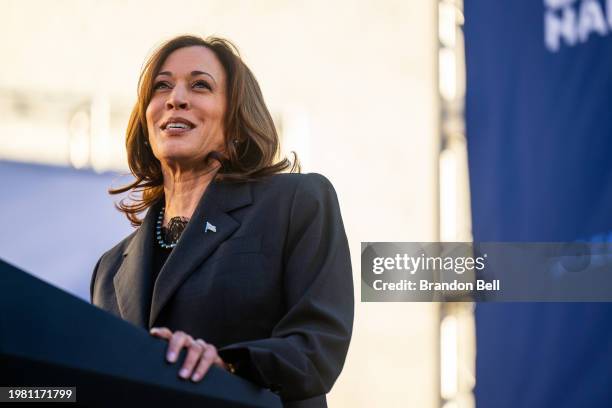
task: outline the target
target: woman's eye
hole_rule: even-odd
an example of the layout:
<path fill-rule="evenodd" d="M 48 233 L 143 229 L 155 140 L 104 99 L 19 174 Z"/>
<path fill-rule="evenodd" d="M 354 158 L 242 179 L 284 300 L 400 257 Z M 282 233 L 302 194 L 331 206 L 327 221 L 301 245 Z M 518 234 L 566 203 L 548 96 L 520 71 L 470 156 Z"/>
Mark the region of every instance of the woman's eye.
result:
<path fill-rule="evenodd" d="M 160 82 L 155 83 L 153 89 L 155 90 L 162 89 L 166 89 L 170 88 L 169 84 L 168 83 L 164 81 L 160 81 Z"/>
<path fill-rule="evenodd" d="M 194 88 L 204 88 L 210 90 L 212 89 L 210 85 L 205 81 L 196 81 L 193 85 Z"/>

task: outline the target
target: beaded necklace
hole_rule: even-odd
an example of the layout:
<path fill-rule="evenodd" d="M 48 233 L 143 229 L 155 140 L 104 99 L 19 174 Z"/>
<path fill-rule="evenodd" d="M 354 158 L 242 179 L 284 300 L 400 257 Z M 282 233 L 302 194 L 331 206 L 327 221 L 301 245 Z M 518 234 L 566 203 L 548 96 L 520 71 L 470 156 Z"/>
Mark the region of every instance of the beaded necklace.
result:
<path fill-rule="evenodd" d="M 159 214 L 156 225 L 156 236 L 158 244 L 165 249 L 172 249 L 176 246 L 181 235 L 188 223 L 189 219 L 185 217 L 174 217 L 170 220 L 167 228 L 163 228 L 162 226 L 164 215 L 165 207 L 162 207 Z M 170 241 L 168 244 L 164 239 L 164 237 Z"/>

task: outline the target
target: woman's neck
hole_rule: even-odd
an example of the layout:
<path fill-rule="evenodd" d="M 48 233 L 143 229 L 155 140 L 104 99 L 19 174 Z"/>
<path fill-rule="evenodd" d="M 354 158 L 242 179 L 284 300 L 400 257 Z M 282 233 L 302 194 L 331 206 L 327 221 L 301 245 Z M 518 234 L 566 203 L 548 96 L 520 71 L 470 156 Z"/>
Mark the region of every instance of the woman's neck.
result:
<path fill-rule="evenodd" d="M 165 205 L 163 225 L 166 226 L 171 218 L 176 217 L 180 217 L 191 218 L 204 192 L 216 174 L 217 168 L 210 172 L 210 169 L 201 171 L 181 171 L 162 167 L 162 171 L 164 179 L 164 185 Z"/>

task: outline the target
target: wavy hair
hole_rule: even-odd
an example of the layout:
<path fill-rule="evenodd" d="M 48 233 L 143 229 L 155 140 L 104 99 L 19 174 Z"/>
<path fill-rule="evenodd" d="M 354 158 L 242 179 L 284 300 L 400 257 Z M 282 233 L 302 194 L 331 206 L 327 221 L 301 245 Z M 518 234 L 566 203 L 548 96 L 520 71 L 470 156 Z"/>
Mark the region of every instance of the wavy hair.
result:
<path fill-rule="evenodd" d="M 148 142 L 148 133 L 145 112 L 152 97 L 154 80 L 165 61 L 172 52 L 185 47 L 202 46 L 212 50 L 224 68 L 227 79 L 227 103 L 224 121 L 225 129 L 224 142 L 225 152 L 211 151 L 204 160 L 210 165 L 214 161 L 221 163 L 215 179 L 233 182 L 242 182 L 251 181 L 270 175 L 283 172 L 300 172 L 300 165 L 297 155 L 293 152 L 293 162 L 286 158 L 279 159 L 280 147 L 278 135 L 271 116 L 266 106 L 258 83 L 251 71 L 242 60 L 235 45 L 226 39 L 215 37 L 202 38 L 190 35 L 182 35 L 169 40 L 157 48 L 145 63 L 139 78 L 137 100 L 130 117 L 126 132 L 126 144 L 128 163 L 131 172 L 135 179 L 132 183 L 115 189 L 109 189 L 109 194 L 119 194 L 129 192 L 128 198 L 124 198 L 116 205 L 117 209 L 125 214 L 134 227 L 143 224 L 137 215 L 146 210 L 163 197 L 163 178 L 160 161 L 154 156 Z"/>

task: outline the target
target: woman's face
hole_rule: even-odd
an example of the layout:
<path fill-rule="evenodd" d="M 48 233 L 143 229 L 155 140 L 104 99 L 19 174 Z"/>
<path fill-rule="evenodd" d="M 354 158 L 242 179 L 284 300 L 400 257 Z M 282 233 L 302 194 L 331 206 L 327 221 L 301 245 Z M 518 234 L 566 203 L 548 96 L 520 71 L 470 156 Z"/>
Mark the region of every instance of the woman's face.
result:
<path fill-rule="evenodd" d="M 190 167 L 201 167 L 204 163 L 204 159 L 211 150 L 224 151 L 224 117 L 226 109 L 226 75 L 223 67 L 213 52 L 208 48 L 201 46 L 190 46 L 173 51 L 163 64 L 153 83 L 153 94 L 146 111 L 146 118 L 150 144 L 155 157 L 162 162 L 171 166 Z"/>

